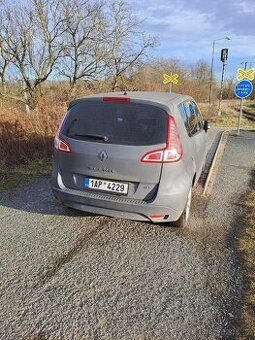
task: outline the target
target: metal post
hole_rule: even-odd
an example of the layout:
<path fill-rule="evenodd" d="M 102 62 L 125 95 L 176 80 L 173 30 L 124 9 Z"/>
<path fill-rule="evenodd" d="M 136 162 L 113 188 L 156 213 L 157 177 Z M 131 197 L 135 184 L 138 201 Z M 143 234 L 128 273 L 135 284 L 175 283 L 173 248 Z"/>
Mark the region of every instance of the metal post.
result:
<path fill-rule="evenodd" d="M 169 92 L 172 93 L 172 82 L 170 82 L 169 85 Z M 172 72 L 170 72 L 170 76 L 172 77 Z"/>
<path fill-rule="evenodd" d="M 240 102 L 240 110 L 238 120 L 237 134 L 239 137 L 240 133 L 240 128 L 242 116 L 243 106 L 243 99 L 241 99 Z M 247 70 L 247 66 L 248 62 L 245 62 L 245 70 Z"/>
<path fill-rule="evenodd" d="M 241 99 L 240 102 L 240 109 L 238 121 L 237 134 L 239 137 L 240 133 L 240 128 L 242 115 L 243 107 L 243 99 Z"/>
<path fill-rule="evenodd" d="M 222 72 L 221 83 L 220 95 L 219 100 L 218 115 L 219 116 L 221 116 L 221 105 L 223 93 L 223 86 L 224 80 L 225 68 L 226 64 L 227 63 L 223 62 Z"/>
<path fill-rule="evenodd" d="M 214 57 L 215 41 L 216 40 L 213 40 L 212 51 L 212 59 L 211 63 L 210 78 L 210 82 L 209 97 L 209 104 L 211 104 L 212 96 L 212 87 L 213 73 Z"/>
<path fill-rule="evenodd" d="M 210 81 L 209 98 L 209 104 L 211 104 L 212 100 L 212 92 L 213 74 L 214 58 L 215 42 L 216 41 L 227 39 L 225 40 L 231 40 L 231 38 L 227 36 L 227 37 L 216 39 L 213 40 L 212 49 L 212 57 L 211 64 L 210 77 Z"/>

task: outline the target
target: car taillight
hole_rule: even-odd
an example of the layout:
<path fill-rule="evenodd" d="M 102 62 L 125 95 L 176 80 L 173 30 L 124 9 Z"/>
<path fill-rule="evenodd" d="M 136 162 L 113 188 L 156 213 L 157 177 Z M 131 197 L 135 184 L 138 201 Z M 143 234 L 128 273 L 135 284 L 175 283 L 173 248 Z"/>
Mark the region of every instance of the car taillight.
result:
<path fill-rule="evenodd" d="M 141 162 L 152 163 L 165 163 L 176 162 L 180 160 L 182 156 L 183 151 L 175 120 L 173 116 L 168 116 L 168 123 L 167 132 L 166 147 L 162 149 L 154 150 L 148 152 L 141 158 Z"/>
<path fill-rule="evenodd" d="M 60 139 L 58 135 L 57 134 L 54 141 L 54 145 L 57 150 L 65 152 L 71 152 L 70 145 L 69 147 L 68 143 Z"/>
<path fill-rule="evenodd" d="M 55 149 L 59 150 L 60 151 L 67 152 L 71 152 L 70 146 L 69 146 L 67 142 L 59 138 L 60 131 L 64 121 L 67 114 L 67 112 L 63 119 L 59 127 L 54 139 L 54 145 Z"/>

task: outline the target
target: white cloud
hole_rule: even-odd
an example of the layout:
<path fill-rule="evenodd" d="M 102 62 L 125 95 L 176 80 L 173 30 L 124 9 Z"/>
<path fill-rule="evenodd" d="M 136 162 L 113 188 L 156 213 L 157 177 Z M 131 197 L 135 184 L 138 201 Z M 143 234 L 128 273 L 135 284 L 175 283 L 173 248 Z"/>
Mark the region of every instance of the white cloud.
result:
<path fill-rule="evenodd" d="M 201 13 L 194 11 L 190 10 L 186 12 L 181 13 L 183 14 L 177 13 L 173 13 L 162 18 L 150 18 L 149 22 L 153 31 L 153 26 L 158 26 L 157 31 L 160 35 L 164 37 L 168 36 L 173 37 L 185 38 L 190 37 L 188 38 L 196 39 L 203 38 L 206 34 L 210 34 L 213 30 L 213 25 L 210 21 L 207 14 Z M 162 31 L 159 29 L 162 28 Z"/>
<path fill-rule="evenodd" d="M 191 63 L 199 59 L 203 59 L 209 63 L 211 62 L 212 44 L 212 40 L 230 36 L 232 41 L 220 40 L 215 43 L 215 67 L 220 70 L 222 66 L 219 56 L 221 48 L 229 48 L 229 62 L 228 69 L 232 68 L 239 67 L 241 61 L 255 61 L 255 50 L 254 46 L 255 36 L 255 27 L 254 23 L 255 11 L 255 4 L 254 0 L 243 0 L 239 1 L 235 0 L 215 0 L 210 2 L 199 0 L 172 0 L 168 2 L 165 0 L 146 0 L 140 0 L 139 2 L 135 0 L 129 0 L 137 16 L 142 19 L 145 19 L 144 24 L 145 31 L 151 35 L 155 35 L 159 37 L 160 45 L 155 52 L 156 55 L 170 58 L 175 57 L 184 63 Z"/>
<path fill-rule="evenodd" d="M 236 2 L 235 1 L 234 5 L 236 8 L 237 12 L 244 14 L 255 14 L 255 3 L 252 3 L 248 1 L 240 1 Z"/>

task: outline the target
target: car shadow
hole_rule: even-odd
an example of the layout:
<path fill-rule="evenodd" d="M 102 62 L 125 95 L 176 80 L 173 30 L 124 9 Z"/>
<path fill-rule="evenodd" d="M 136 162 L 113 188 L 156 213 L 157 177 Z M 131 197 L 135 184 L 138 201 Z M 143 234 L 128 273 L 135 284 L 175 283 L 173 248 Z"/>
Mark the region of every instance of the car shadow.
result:
<path fill-rule="evenodd" d="M 9 215 L 17 210 L 38 214 L 59 216 L 80 217 L 99 217 L 103 215 L 95 214 L 73 209 L 68 207 L 65 207 L 58 203 L 54 197 L 51 188 L 51 181 L 50 177 L 39 177 L 27 180 L 22 179 L 20 185 L 15 188 L 7 190 L 0 190 L 0 217 L 5 215 L 5 208 L 1 209 L 2 206 L 13 210 L 11 212 L 6 210 L 6 215 Z M 162 230 L 168 230 L 177 233 L 185 233 L 191 230 L 183 230 L 173 226 L 171 223 L 154 223 L 149 221 L 145 221 L 141 223 L 145 228 L 156 227 Z M 196 213 L 194 208 L 198 205 L 195 198 L 193 204 L 192 202 L 193 209 L 190 220 L 192 226 L 193 224 L 193 220 L 196 219 Z"/>
<path fill-rule="evenodd" d="M 16 210 L 20 210 L 28 212 L 41 214 L 46 215 L 61 215 L 73 217 L 91 216 L 95 216 L 94 214 L 76 210 L 71 208 L 63 207 L 62 205 L 58 204 L 53 195 L 51 189 L 51 182 L 49 177 L 42 177 L 26 180 L 22 179 L 20 184 L 18 187 L 6 190 L 0 190 L 0 206 L 7 207 Z"/>
<path fill-rule="evenodd" d="M 19 187 L 8 190 L 0 190 L 0 218 L 2 210 L 4 216 L 4 209 L 1 209 L 1 206 L 6 207 L 13 210 L 11 213 L 17 210 L 38 214 L 47 215 L 61 216 L 76 217 L 98 217 L 102 215 L 100 215 L 78 210 L 63 206 L 56 201 L 51 190 L 51 179 L 48 177 L 42 177 L 38 178 L 30 179 L 27 181 L 22 181 Z M 149 227 L 156 226 L 163 229 L 168 229 L 172 231 L 178 231 L 178 228 L 170 228 L 170 224 L 163 223 L 161 224 L 157 224 L 147 221 L 149 222 L 143 222 L 144 227 Z M 9 216 L 10 211 L 6 212 Z"/>

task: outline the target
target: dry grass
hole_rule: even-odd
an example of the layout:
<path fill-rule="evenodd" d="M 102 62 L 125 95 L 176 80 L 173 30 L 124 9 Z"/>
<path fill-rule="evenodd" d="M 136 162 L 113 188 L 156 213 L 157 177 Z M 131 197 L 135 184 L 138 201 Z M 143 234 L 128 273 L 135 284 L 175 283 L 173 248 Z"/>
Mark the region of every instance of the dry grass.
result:
<path fill-rule="evenodd" d="M 0 161 L 10 165 L 21 164 L 35 159 L 39 160 L 50 159 L 53 153 L 53 139 L 59 124 L 66 110 L 68 101 L 74 97 L 89 94 L 95 92 L 107 91 L 107 84 L 90 83 L 90 87 L 85 88 L 80 86 L 76 88 L 72 95 L 68 94 L 68 89 L 66 84 L 48 84 L 45 90 L 46 95 L 41 97 L 37 108 L 29 113 L 25 113 L 24 105 L 11 102 L 0 103 Z M 228 100 L 223 102 L 222 107 L 222 116 L 218 117 L 215 113 L 217 110 L 217 101 L 210 107 L 205 102 L 199 105 L 205 117 L 214 125 L 236 126 L 238 113 L 236 110 L 239 100 Z M 242 126 L 255 126 L 255 123 L 243 118 L 242 122 Z M 250 110 L 255 110 L 250 106 Z"/>
<path fill-rule="evenodd" d="M 53 162 L 52 158 L 47 158 L 43 159 L 32 159 L 22 163 L 22 164 L 10 165 L 9 163 L 0 162 L 0 190 L 14 189 L 20 186 L 24 180 L 27 181 L 30 179 L 40 176 L 49 176 L 52 170 Z"/>
<path fill-rule="evenodd" d="M 244 295 L 243 300 L 243 305 L 241 310 L 240 331 L 240 335 L 239 340 L 246 340 L 255 339 L 255 171 L 253 171 L 252 178 L 250 185 L 250 191 L 247 195 L 245 202 L 247 209 L 247 213 L 245 219 L 245 226 L 241 233 L 239 238 L 238 247 L 241 253 L 243 262 L 243 271 L 244 275 L 247 285 L 247 289 Z"/>
<path fill-rule="evenodd" d="M 240 100 L 232 99 L 234 100 L 226 100 L 222 101 L 221 114 L 220 118 L 218 115 L 218 102 L 214 102 L 210 107 L 208 103 L 200 103 L 199 106 L 201 110 L 204 117 L 209 120 L 212 126 L 221 126 L 236 127 L 238 122 L 239 111 L 240 105 Z M 248 119 L 243 115 L 241 121 L 241 127 L 251 127 L 255 128 L 255 122 Z M 244 102 L 245 111 L 247 108 L 249 104 L 250 106 L 250 101 Z M 255 109 L 251 108 L 249 110 L 250 113 L 255 115 Z"/>
<path fill-rule="evenodd" d="M 37 109 L 28 113 L 23 112 L 17 109 L 9 110 L 2 110 L 0 117 L 0 158 L 2 162 L 10 164 L 17 164 L 25 162 L 32 159 L 41 159 L 48 158 L 52 155 L 53 149 L 53 138 L 57 129 L 62 116 L 66 110 L 65 104 L 47 102 L 42 100 Z"/>
<path fill-rule="evenodd" d="M 21 111 L 19 107 L 14 107 L 11 109 L 7 104 L 2 110 L 0 116 L 0 189 L 13 189 L 18 187 L 24 178 L 28 179 L 35 176 L 49 175 L 52 168 L 53 140 L 56 131 L 60 121 L 66 109 L 64 103 L 55 107 L 48 99 L 48 103 L 41 101 L 40 105 L 37 110 L 29 113 Z"/>

